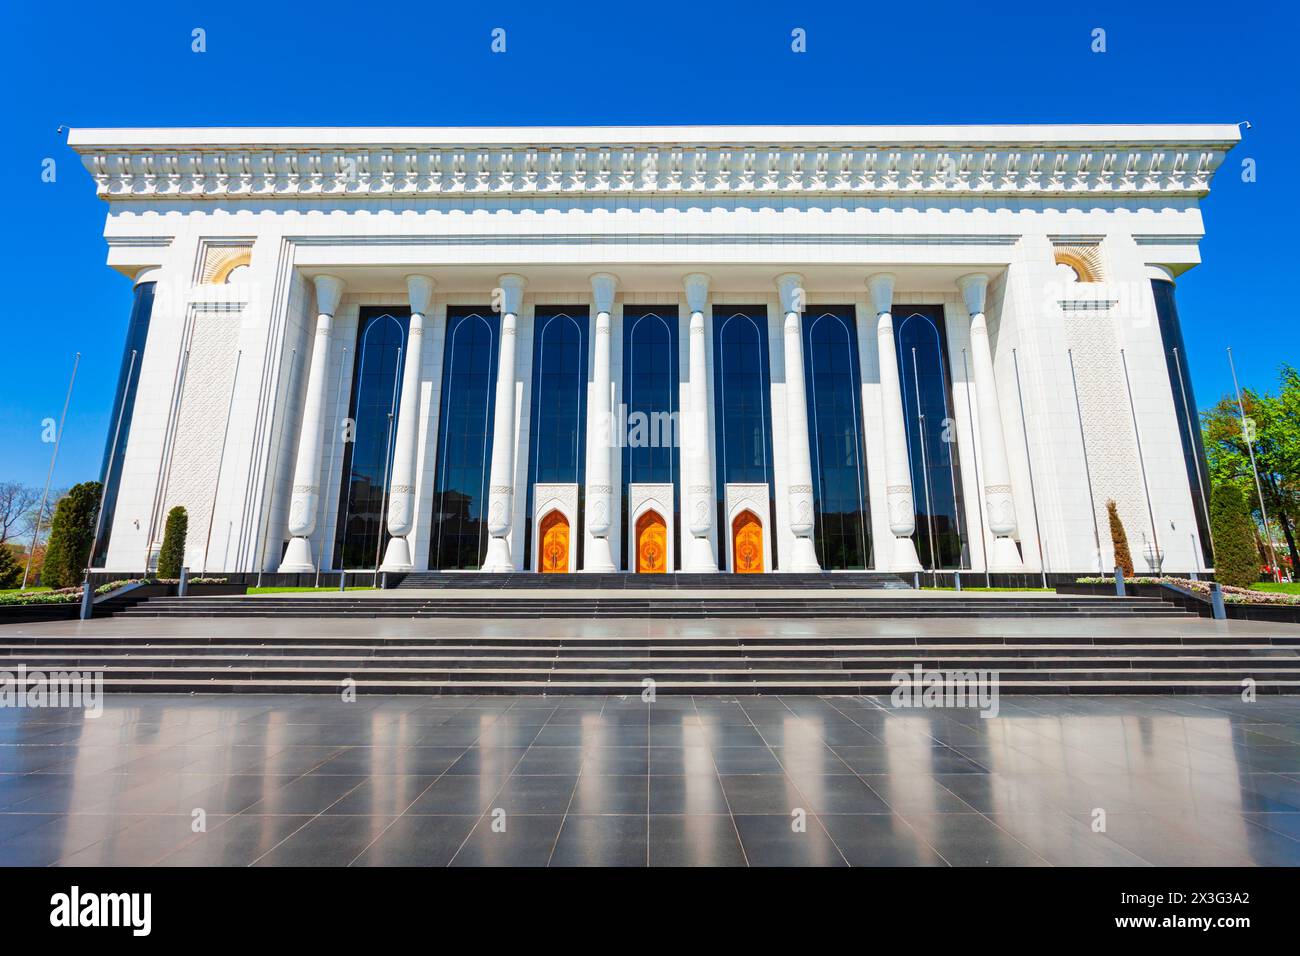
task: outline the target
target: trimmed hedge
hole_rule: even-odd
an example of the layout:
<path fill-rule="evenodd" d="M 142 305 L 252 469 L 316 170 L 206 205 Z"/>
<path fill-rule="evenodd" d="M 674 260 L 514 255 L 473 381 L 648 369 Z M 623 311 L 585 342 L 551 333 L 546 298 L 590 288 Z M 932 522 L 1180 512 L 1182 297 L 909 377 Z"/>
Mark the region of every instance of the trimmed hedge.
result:
<path fill-rule="evenodd" d="M 1116 502 L 1112 499 L 1107 501 L 1107 511 L 1114 552 L 1114 565 L 1122 569 L 1125 577 L 1132 577 L 1134 569 L 1125 528 L 1119 515 Z"/>
<path fill-rule="evenodd" d="M 1260 579 L 1260 562 L 1255 542 L 1253 523 L 1244 497 L 1238 487 L 1227 483 L 1213 487 L 1210 505 L 1210 520 L 1215 549 L 1215 578 L 1222 584 L 1245 589 Z"/>
<path fill-rule="evenodd" d="M 166 521 L 163 541 L 158 559 L 157 574 L 160 579 L 178 579 L 184 561 L 188 522 L 187 510 L 180 505 L 169 510 Z"/>
<path fill-rule="evenodd" d="M 90 559 L 102 487 L 97 480 L 74 485 L 57 503 L 51 525 L 49 541 L 41 574 L 41 583 L 55 589 L 77 586 L 82 580 Z"/>

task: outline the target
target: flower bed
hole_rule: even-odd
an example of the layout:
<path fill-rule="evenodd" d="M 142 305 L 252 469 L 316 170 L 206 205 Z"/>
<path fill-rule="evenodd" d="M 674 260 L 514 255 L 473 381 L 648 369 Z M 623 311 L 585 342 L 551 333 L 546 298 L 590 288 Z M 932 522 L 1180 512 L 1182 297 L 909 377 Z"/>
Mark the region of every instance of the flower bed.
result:
<path fill-rule="evenodd" d="M 1252 590 L 1224 585 L 1219 585 L 1226 603 L 1237 604 L 1252 604 L 1286 606 L 1300 606 L 1300 595 Z M 1168 584 L 1208 598 L 1211 590 L 1209 581 L 1164 577 L 1134 577 L 1125 579 L 1125 584 L 1138 585 L 1151 585 Z M 1076 584 L 1113 584 L 1113 578 L 1093 577 L 1076 578 Z"/>
<path fill-rule="evenodd" d="M 79 585 L 71 587 L 44 591 L 18 591 L 10 594 L 0 595 L 0 605 L 76 604 L 80 602 L 82 594 L 82 587 Z M 123 579 L 104 583 L 95 588 L 93 593 L 98 597 L 132 584 L 146 583 L 141 579 Z"/>

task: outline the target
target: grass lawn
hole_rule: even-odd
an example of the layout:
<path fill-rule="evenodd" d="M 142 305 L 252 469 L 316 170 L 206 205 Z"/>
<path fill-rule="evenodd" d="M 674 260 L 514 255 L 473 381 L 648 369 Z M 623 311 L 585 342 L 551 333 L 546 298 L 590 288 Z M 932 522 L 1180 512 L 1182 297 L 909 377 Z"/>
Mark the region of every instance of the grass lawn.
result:
<path fill-rule="evenodd" d="M 246 591 L 247 595 L 281 593 L 310 592 L 335 592 L 339 590 L 337 586 L 307 587 L 256 587 L 250 586 Z M 353 586 L 345 589 L 349 591 L 368 590 L 376 590 L 370 586 Z"/>
<path fill-rule="evenodd" d="M 1283 583 L 1268 582 L 1264 583 L 1258 583 L 1252 586 L 1253 590 L 1291 594 L 1300 594 L 1300 583 L 1295 582 L 1289 583 Z"/>
<path fill-rule="evenodd" d="M 33 586 L 27 588 L 25 592 L 20 588 L 4 589 L 0 589 L 0 595 L 6 595 L 22 593 L 28 593 L 47 592 L 53 589 L 47 586 Z"/>

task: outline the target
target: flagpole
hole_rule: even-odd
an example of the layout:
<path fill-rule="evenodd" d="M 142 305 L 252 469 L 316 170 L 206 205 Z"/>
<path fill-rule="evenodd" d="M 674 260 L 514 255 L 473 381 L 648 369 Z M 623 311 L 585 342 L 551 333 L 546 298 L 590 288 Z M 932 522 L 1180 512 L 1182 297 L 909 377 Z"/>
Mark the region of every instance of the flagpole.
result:
<path fill-rule="evenodd" d="M 1022 426 L 1022 434 L 1024 441 L 1027 468 L 1031 494 L 1031 501 L 1034 517 L 1036 539 L 1040 562 L 1040 572 L 1044 590 L 1048 587 L 1047 571 L 1037 505 L 1035 484 L 1033 476 L 1033 469 L 1028 440 L 1028 433 L 1019 371 L 1017 350 L 1013 348 L 1012 353 Z"/>
<path fill-rule="evenodd" d="M 31 544 L 22 583 L 21 590 L 26 589 L 45 507 L 47 503 L 49 490 L 63 432 L 67 412 L 79 364 L 80 352 L 76 352 L 73 367 L 57 431 L 44 489 L 33 532 Z"/>
<path fill-rule="evenodd" d="M 1125 350 L 1121 348 L 1120 353 L 1134 432 L 1136 446 L 1152 535 L 1152 552 L 1156 566 L 1155 571 L 1158 575 L 1163 573 L 1163 555 L 1160 550 L 1156 525 L 1150 494 L 1135 407 L 1132 395 Z"/>
<path fill-rule="evenodd" d="M 1101 554 L 1099 530 L 1087 448 L 1076 376 L 1072 353 L 1072 349 L 1067 349 L 1067 355 L 1070 367 L 1082 450 L 1085 468 L 1085 474 L 1089 495 L 1090 510 L 1094 529 L 1094 537 L 1099 573 L 1104 573 Z"/>
<path fill-rule="evenodd" d="M 238 380 L 238 373 L 242 356 L 242 349 L 237 352 L 228 407 L 227 418 L 223 434 L 223 438 L 220 448 L 216 477 L 213 490 L 213 496 L 208 525 L 201 574 L 205 575 L 207 570 L 206 566 L 211 540 L 219 489 L 233 408 Z M 226 549 L 228 555 L 229 540 Z"/>
<path fill-rule="evenodd" d="M 106 465 L 96 523 L 86 564 L 83 589 L 89 590 L 89 581 L 90 567 L 94 557 L 102 527 L 107 494 L 113 468 L 113 462 L 116 457 L 122 419 L 129 395 L 131 381 L 139 350 L 132 350 L 131 357 L 125 381 L 127 385 L 123 392 L 122 402 L 119 407 L 110 450 Z M 83 590 L 83 604 L 85 596 L 85 590 Z"/>
<path fill-rule="evenodd" d="M 970 427 L 972 460 L 974 465 L 977 494 L 976 509 L 980 525 L 980 539 L 982 558 L 985 565 L 986 587 L 991 587 L 991 574 L 989 568 L 985 535 L 985 530 L 982 495 L 978 494 L 981 485 L 977 443 L 975 433 L 975 424 L 971 397 L 970 393 L 972 381 L 970 373 L 966 348 L 962 348 L 962 353 L 965 376 L 965 393 L 968 410 L 968 422 Z"/>
<path fill-rule="evenodd" d="M 1229 346 L 1226 350 L 1233 380 L 1237 403 L 1241 417 L 1243 438 L 1246 442 L 1257 491 L 1266 539 L 1268 543 L 1275 580 L 1281 581 L 1279 570 L 1260 479 L 1253 449 L 1253 444 L 1246 427 L 1246 418 L 1232 354 L 1232 350 Z"/>

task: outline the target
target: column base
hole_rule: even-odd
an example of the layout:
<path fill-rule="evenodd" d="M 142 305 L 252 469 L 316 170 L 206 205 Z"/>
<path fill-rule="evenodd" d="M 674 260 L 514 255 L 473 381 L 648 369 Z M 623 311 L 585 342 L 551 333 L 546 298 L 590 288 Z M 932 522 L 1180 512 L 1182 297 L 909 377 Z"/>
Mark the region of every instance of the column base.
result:
<path fill-rule="evenodd" d="M 1024 565 L 1014 540 L 1009 537 L 995 537 L 989 559 L 989 564 L 991 572 L 1018 572 L 1024 570 Z"/>
<path fill-rule="evenodd" d="M 923 570 L 916 551 L 914 542 L 911 537 L 898 536 L 894 538 L 893 551 L 889 567 L 892 572 L 906 572 L 910 573 Z"/>
<path fill-rule="evenodd" d="M 413 564 L 410 553 L 409 543 L 406 537 L 392 537 L 387 545 L 383 560 L 380 566 L 380 571 L 387 572 L 407 572 L 413 570 Z"/>
<path fill-rule="evenodd" d="M 481 570 L 485 572 L 498 573 L 514 572 L 515 568 L 511 557 L 509 544 L 506 538 L 493 536 L 489 540 L 487 554 Z"/>
<path fill-rule="evenodd" d="M 584 571 L 594 573 L 615 573 L 617 569 L 613 559 L 609 537 L 593 537 L 588 543 L 584 559 Z"/>
<path fill-rule="evenodd" d="M 811 537 L 795 536 L 794 545 L 792 550 L 790 570 L 803 573 L 813 573 L 822 571 L 816 553 L 815 546 Z"/>
<path fill-rule="evenodd" d="M 687 542 L 685 560 L 682 564 L 682 570 L 691 573 L 715 573 L 719 570 L 714 555 L 712 545 L 707 537 L 700 537 L 692 536 Z"/>
<path fill-rule="evenodd" d="M 277 573 L 314 573 L 316 569 L 313 560 L 310 540 L 305 537 L 292 537 L 289 543 Z"/>

